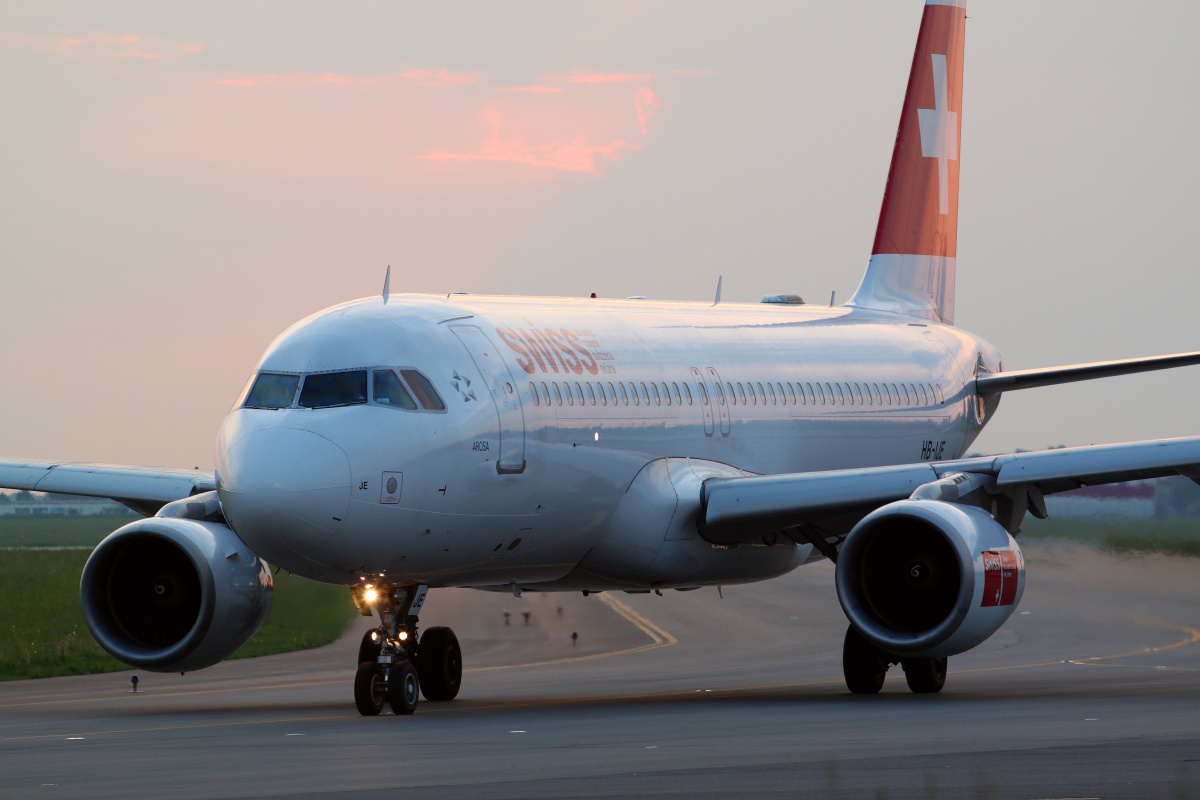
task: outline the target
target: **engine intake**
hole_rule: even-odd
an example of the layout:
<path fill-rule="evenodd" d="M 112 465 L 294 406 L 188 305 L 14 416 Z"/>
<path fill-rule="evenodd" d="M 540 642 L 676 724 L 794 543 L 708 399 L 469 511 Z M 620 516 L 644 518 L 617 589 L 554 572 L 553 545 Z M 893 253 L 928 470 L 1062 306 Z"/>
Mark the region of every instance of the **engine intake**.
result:
<path fill-rule="evenodd" d="M 1024 589 L 1024 563 L 1018 546 L 1004 528 L 982 509 L 938 501 L 904 500 L 888 504 L 862 519 L 846 538 L 840 550 L 835 578 L 839 599 L 849 620 L 866 638 L 889 653 L 911 657 L 943 657 L 964 652 L 993 635 L 1014 611 Z"/>
<path fill-rule="evenodd" d="M 98 643 L 118 660 L 135 667 L 158 672 L 188 671 L 208 667 L 226 658 L 252 638 L 261 627 L 271 608 L 273 582 L 267 566 L 224 524 L 187 519 L 155 517 L 130 523 L 107 536 L 92 554 L 84 568 L 81 581 L 81 600 L 85 621 Z"/>

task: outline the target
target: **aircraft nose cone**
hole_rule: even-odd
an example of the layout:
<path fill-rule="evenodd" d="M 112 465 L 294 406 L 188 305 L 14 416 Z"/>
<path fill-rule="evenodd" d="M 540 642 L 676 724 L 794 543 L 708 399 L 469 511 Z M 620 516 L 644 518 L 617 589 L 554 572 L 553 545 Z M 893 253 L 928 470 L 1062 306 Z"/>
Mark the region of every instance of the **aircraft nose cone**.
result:
<path fill-rule="evenodd" d="M 348 458 L 343 450 L 328 439 L 307 431 L 289 428 L 253 431 L 234 444 L 221 458 L 219 495 L 226 518 L 241 538 L 262 557 L 277 564 L 293 562 L 296 554 L 310 561 L 319 559 L 320 550 L 338 529 L 349 505 L 351 488 L 351 473 Z"/>

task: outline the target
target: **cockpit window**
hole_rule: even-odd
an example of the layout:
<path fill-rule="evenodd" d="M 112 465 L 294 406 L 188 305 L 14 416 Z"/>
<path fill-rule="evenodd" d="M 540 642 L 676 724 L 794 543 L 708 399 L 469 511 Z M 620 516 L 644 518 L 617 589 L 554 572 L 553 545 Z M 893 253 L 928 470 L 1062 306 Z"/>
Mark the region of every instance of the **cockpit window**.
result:
<path fill-rule="evenodd" d="M 446 406 L 427 378 L 419 372 L 409 369 L 401 369 L 401 374 L 411 389 L 422 408 L 429 410 L 444 411 Z"/>
<path fill-rule="evenodd" d="M 374 403 L 415 411 L 418 407 L 416 402 L 392 369 L 373 371 L 373 381 Z"/>
<path fill-rule="evenodd" d="M 311 374 L 306 376 L 298 404 L 304 408 L 323 408 L 367 403 L 367 374 L 364 369 L 354 371 Z"/>
<path fill-rule="evenodd" d="M 295 397 L 297 387 L 301 378 L 297 375 L 263 373 L 258 376 L 243 405 L 247 408 L 277 409 L 290 407 Z"/>

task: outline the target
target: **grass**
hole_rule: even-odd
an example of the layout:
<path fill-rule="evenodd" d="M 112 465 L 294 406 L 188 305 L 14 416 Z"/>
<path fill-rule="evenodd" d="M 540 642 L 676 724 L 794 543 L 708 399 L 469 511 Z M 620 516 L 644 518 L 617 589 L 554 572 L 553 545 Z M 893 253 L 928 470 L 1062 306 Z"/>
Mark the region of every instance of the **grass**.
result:
<path fill-rule="evenodd" d="M 1039 520 L 1027 515 L 1019 540 L 1023 542 L 1055 540 L 1075 542 L 1108 551 L 1127 554 L 1146 553 L 1158 553 L 1173 556 L 1200 557 L 1200 518 L 1138 519 L 1094 518 L 1055 518 Z"/>
<path fill-rule="evenodd" d="M 0 548 L 13 547 L 86 547 L 93 548 L 110 533 L 141 517 L 131 514 L 120 516 L 70 517 L 0 517 Z"/>
<path fill-rule="evenodd" d="M 0 550 L 0 680 L 8 680 L 128 670 L 99 647 L 84 624 L 79 598 L 79 577 L 90 550 Z M 282 573 L 276 577 L 272 612 L 260 633 L 231 657 L 241 658 L 319 647 L 338 638 L 355 609 L 346 588 L 319 584 Z M 11 547 L 13 533 L 23 536 L 24 546 L 79 546 L 79 541 L 94 544 L 125 522 L 112 517 L 5 520 L 0 527 L 0 546 Z"/>

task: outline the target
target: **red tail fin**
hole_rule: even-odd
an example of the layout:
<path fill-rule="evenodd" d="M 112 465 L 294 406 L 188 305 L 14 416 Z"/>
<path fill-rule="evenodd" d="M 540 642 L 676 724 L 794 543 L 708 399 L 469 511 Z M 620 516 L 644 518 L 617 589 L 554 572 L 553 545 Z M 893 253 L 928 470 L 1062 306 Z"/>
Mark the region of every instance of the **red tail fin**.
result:
<path fill-rule="evenodd" d="M 965 0 L 927 0 L 912 66 L 870 263 L 859 289 L 847 305 L 902 313 L 952 323 L 954 314 L 954 289 L 958 202 L 959 150 L 965 22 Z"/>

